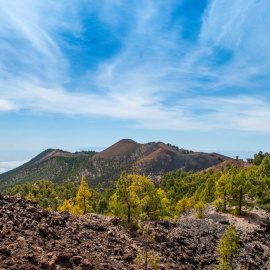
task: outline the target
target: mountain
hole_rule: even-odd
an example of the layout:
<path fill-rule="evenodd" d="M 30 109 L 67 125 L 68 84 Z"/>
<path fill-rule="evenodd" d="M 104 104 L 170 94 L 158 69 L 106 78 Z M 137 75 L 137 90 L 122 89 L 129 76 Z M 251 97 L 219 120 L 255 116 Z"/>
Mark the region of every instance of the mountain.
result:
<path fill-rule="evenodd" d="M 214 269 L 218 255 L 217 248 L 222 237 L 231 223 L 235 226 L 240 240 L 240 254 L 234 261 L 233 269 L 270 269 L 269 253 L 270 239 L 270 216 L 268 212 L 257 209 L 247 212 L 244 216 L 234 217 L 229 214 L 223 214 L 217 213 L 210 203 L 207 209 L 207 217 L 202 219 L 195 218 L 193 211 L 181 216 L 178 220 L 168 221 L 169 220 L 150 221 L 147 232 L 154 237 L 154 241 L 146 241 L 137 231 L 121 226 L 121 220 L 116 217 L 110 217 L 94 214 L 75 216 L 67 212 L 51 212 L 37 206 L 36 202 L 19 197 L 8 197 L 0 193 L 0 221 L 1 227 L 0 234 L 1 238 L 0 247 L 1 269 L 96 269 L 143 269 L 133 262 L 140 251 L 152 251 L 155 258 L 160 258 L 159 269 L 168 270 L 179 269 L 186 270 L 190 269 L 207 270 Z"/>
<path fill-rule="evenodd" d="M 94 158 L 97 159 L 97 158 L 110 159 L 113 157 L 126 158 L 137 150 L 141 147 L 141 144 L 129 139 L 123 139 L 97 154 L 96 154 Z"/>
<path fill-rule="evenodd" d="M 2 189 L 27 182 L 33 182 L 37 180 L 44 179 L 59 183 L 66 181 L 79 181 L 84 176 L 89 185 L 93 187 L 100 183 L 107 185 L 112 181 L 117 180 L 122 171 L 125 170 L 129 173 L 138 173 L 147 175 L 158 176 L 170 171 L 180 169 L 184 171 L 200 171 L 219 164 L 231 158 L 215 153 L 211 153 L 193 152 L 160 142 L 152 142 L 144 144 L 140 144 L 130 139 L 123 139 L 99 153 L 92 151 L 86 151 L 71 153 L 61 150 L 49 149 L 43 152 L 28 162 L 17 168 L 0 175 L 0 189 Z"/>
<path fill-rule="evenodd" d="M 219 170 L 226 169 L 232 166 L 232 165 L 240 169 L 241 168 L 248 168 L 252 167 L 252 164 L 242 161 L 244 160 L 238 159 L 228 159 L 223 162 L 208 168 L 207 170 L 213 169 L 212 170 L 214 171 Z"/>
<path fill-rule="evenodd" d="M 28 162 L 10 171 L 0 174 L 0 189 L 13 186 L 17 184 L 21 184 L 27 182 L 33 182 L 39 179 L 47 179 L 51 180 L 55 182 L 61 182 L 65 180 L 74 180 L 73 170 L 75 174 L 78 171 L 78 167 L 83 166 L 88 162 L 88 158 L 97 153 L 93 151 L 85 151 L 73 153 L 57 149 L 47 149 L 32 159 Z"/>

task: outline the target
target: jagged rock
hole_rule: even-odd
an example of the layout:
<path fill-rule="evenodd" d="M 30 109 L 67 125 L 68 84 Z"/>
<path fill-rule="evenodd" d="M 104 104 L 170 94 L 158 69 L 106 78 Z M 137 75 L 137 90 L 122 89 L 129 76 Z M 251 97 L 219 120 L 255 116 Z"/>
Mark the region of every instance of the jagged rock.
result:
<path fill-rule="evenodd" d="M 86 259 L 82 261 L 81 266 L 82 264 L 82 269 L 84 270 L 88 270 L 93 269 L 92 264 L 88 261 L 90 260 Z"/>
<path fill-rule="evenodd" d="M 83 269 L 138 269 L 133 263 L 139 250 L 145 251 L 146 245 L 137 231 L 124 228 L 120 225 L 121 221 L 118 217 L 109 217 L 93 214 L 89 214 L 82 216 L 74 216 L 67 212 L 57 213 L 38 208 L 32 201 L 17 197 L 10 197 L 4 196 L 0 193 L 0 260 L 2 269 L 47 269 L 51 270 L 70 269 L 78 270 Z M 155 242 L 148 243 L 148 249 L 153 250 L 156 255 L 160 257 L 159 269 L 212 269 L 218 255 L 216 251 L 219 241 L 231 222 L 237 225 L 238 218 L 229 219 L 228 216 L 215 213 L 204 219 L 195 219 L 194 214 L 190 213 L 175 221 L 154 221 L 150 223 L 150 231 L 155 237 Z M 270 268 L 270 254 L 269 250 L 270 242 L 270 236 L 268 232 L 269 224 L 269 218 L 258 219 L 255 225 L 252 219 L 237 229 L 240 238 L 241 252 L 234 268 L 246 267 L 250 270 L 255 269 L 265 270 Z M 250 227 L 248 231 L 246 226 Z"/>
<path fill-rule="evenodd" d="M 73 260 L 75 264 L 80 264 L 83 259 L 83 257 L 79 256 L 75 256 L 74 255 Z"/>
<path fill-rule="evenodd" d="M 71 254 L 66 253 L 62 253 L 58 255 L 56 262 L 63 263 L 69 263 L 71 258 Z"/>
<path fill-rule="evenodd" d="M 0 248 L 0 254 L 2 254 L 6 256 L 10 256 L 11 252 L 8 248 L 4 247 L 2 248 Z"/>
<path fill-rule="evenodd" d="M 42 258 L 44 259 L 41 259 L 40 264 L 41 269 L 49 269 L 50 267 L 50 265 L 47 259 L 46 258 Z"/>

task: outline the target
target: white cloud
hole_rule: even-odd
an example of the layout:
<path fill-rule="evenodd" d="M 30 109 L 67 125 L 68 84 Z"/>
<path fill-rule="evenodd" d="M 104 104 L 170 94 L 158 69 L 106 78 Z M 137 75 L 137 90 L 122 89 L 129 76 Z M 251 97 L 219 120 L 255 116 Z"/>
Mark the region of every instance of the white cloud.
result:
<path fill-rule="evenodd" d="M 0 76 L 4 78 L 9 78 L 15 80 L 34 77 L 39 84 L 62 83 L 69 79 L 67 70 L 69 64 L 60 48 L 60 42 L 64 42 L 58 32 L 66 32 L 80 34 L 81 28 L 79 21 L 74 18 L 73 10 L 76 10 L 76 4 L 73 8 L 71 5 L 74 1 L 69 1 L 68 5 L 61 1 L 37 1 L 29 0 L 23 1 L 15 0 L 10 2 L 4 1 L 0 1 L 0 34 L 3 38 L 3 42 L 1 42 L 0 47 L 2 53 L 0 53 L 0 61 L 2 65 L 0 72 Z"/>
<path fill-rule="evenodd" d="M 21 86 L 20 91 L 9 91 L 10 95 L 7 97 L 12 99 L 16 107 L 44 113 L 58 113 L 68 115 L 78 115 L 91 117 L 96 116 L 101 116 L 125 120 L 132 120 L 134 126 L 147 129 L 188 130 L 207 130 L 226 129 L 247 131 L 270 132 L 270 110 L 267 102 L 261 99 L 244 95 L 238 96 L 231 96 L 230 98 L 197 96 L 190 99 L 185 98 L 178 102 L 172 107 L 168 108 L 160 102 L 159 96 L 154 102 L 148 99 L 147 94 L 130 93 L 112 94 L 101 96 L 93 94 L 72 94 L 68 93 L 63 89 L 50 89 L 38 87 L 25 82 Z"/>
<path fill-rule="evenodd" d="M 69 60 L 61 49 L 59 32 L 69 29 L 74 36 L 83 35 L 83 26 L 77 16 L 80 5 L 76 0 L 68 4 L 64 1 L 29 1 L 20 1 L 4 2 L 0 7 L 2 14 L 0 33 L 6 37 L 7 42 L 1 45 L 9 55 L 19 60 L 23 68 L 14 75 L 7 63 L 7 55 L 0 55 L 0 111 L 19 110 L 26 109 L 34 112 L 49 113 L 58 113 L 68 115 L 80 115 L 90 117 L 108 117 L 125 120 L 131 120 L 133 126 L 149 129 L 188 130 L 210 130 L 225 129 L 266 132 L 270 132 L 268 95 L 265 90 L 257 97 L 248 93 L 252 87 L 261 88 L 265 83 L 264 79 L 255 81 L 254 76 L 266 77 L 270 69 L 270 33 L 267 27 L 270 23 L 270 18 L 267 13 L 270 7 L 270 1 L 256 1 L 252 0 L 238 1 L 212 0 L 205 12 L 198 41 L 192 44 L 181 38 L 181 26 L 164 31 L 164 27 L 169 20 L 173 9 L 170 2 L 147 1 L 135 7 L 132 19 L 133 25 L 122 41 L 121 51 L 109 59 L 101 61 L 99 67 L 95 72 L 90 70 L 81 76 L 85 83 L 83 89 L 74 89 L 72 93 L 66 89 L 64 82 L 70 81 Z M 124 3 L 120 1 L 106 1 L 102 7 L 96 4 L 100 19 L 115 28 L 122 24 L 121 13 L 115 13 Z M 231 51 L 234 56 L 226 65 L 216 65 L 215 61 L 209 61 L 214 54 L 214 46 Z M 243 95 L 231 94 L 229 99 L 225 92 L 236 86 L 241 88 Z M 10 46 L 13 35 L 22 42 L 22 48 Z M 214 98 L 206 96 L 212 92 L 218 93 Z M 46 7 L 50 5 L 50 14 Z M 89 90 L 88 81 L 92 88 Z"/>
<path fill-rule="evenodd" d="M 217 81 L 217 86 L 222 86 L 227 88 L 231 86 L 239 86 L 244 88 L 264 86 L 263 76 L 269 76 L 270 61 L 270 33 L 268 27 L 270 23 L 270 18 L 268 12 L 270 6 L 270 2 L 266 0 L 257 1 L 257 0 L 234 1 L 218 0 L 213 0 L 206 11 L 203 17 L 203 22 L 200 35 L 200 48 L 198 57 L 202 57 L 200 53 L 205 54 L 213 55 L 213 48 L 218 48 L 227 50 L 232 53 L 232 59 L 224 65 L 214 67 L 205 63 L 201 63 L 206 69 Z M 260 74 L 260 81 L 253 77 Z M 196 58 L 194 63 L 200 59 Z"/>
<path fill-rule="evenodd" d="M 25 163 L 29 161 L 29 159 L 22 161 L 12 161 L 0 162 L 0 174 L 8 171 L 20 166 Z"/>
<path fill-rule="evenodd" d="M 217 97 L 205 98 L 203 97 L 194 99 L 187 101 L 190 106 L 202 112 L 197 116 L 193 116 L 198 118 L 198 121 L 206 126 L 211 130 L 226 130 L 235 130 L 246 131 L 263 132 L 270 133 L 270 108 L 268 103 L 256 97 L 254 97 L 239 95 L 240 96 L 229 97 L 231 98 Z"/>
<path fill-rule="evenodd" d="M 8 111 L 15 110 L 16 108 L 16 106 L 10 101 L 2 99 L 0 99 L 0 111 Z"/>

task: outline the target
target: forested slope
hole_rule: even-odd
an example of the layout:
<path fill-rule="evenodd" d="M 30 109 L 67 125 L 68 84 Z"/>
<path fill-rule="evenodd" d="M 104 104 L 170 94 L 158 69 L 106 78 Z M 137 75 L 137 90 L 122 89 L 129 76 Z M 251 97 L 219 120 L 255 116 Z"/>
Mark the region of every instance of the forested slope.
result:
<path fill-rule="evenodd" d="M 82 177 L 85 177 L 86 182 L 92 187 L 96 187 L 99 183 L 103 183 L 108 187 L 112 182 L 116 181 L 123 170 L 129 173 L 134 173 L 157 176 L 161 176 L 167 172 L 173 170 L 181 169 L 183 171 L 199 171 L 220 163 L 230 158 L 217 154 L 197 153 L 159 142 L 155 143 L 140 144 L 128 139 L 125 139 L 120 141 L 99 153 L 91 151 L 85 152 L 71 153 L 60 150 L 50 149 L 45 151 L 27 163 L 20 167 L 0 175 L 0 190 L 16 185 L 43 179 L 58 183 L 62 183 L 66 181 L 74 181 L 79 183 Z"/>

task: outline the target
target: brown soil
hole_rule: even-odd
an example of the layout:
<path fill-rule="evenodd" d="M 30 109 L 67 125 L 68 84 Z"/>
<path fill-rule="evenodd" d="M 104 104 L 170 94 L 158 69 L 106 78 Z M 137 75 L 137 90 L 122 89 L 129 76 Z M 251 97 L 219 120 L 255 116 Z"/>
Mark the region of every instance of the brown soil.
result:
<path fill-rule="evenodd" d="M 208 168 L 207 171 L 211 169 L 214 171 L 223 169 L 221 168 L 223 167 L 225 169 L 232 165 L 240 169 L 243 168 L 249 168 L 253 165 L 238 159 L 228 159 L 221 163 Z"/>
<path fill-rule="evenodd" d="M 115 156 L 119 157 L 120 158 L 133 152 L 137 150 L 141 145 L 138 143 L 132 140 L 128 139 L 124 139 L 118 142 L 106 149 L 99 153 L 94 156 L 94 159 L 98 158 L 109 159 L 114 157 Z"/>

